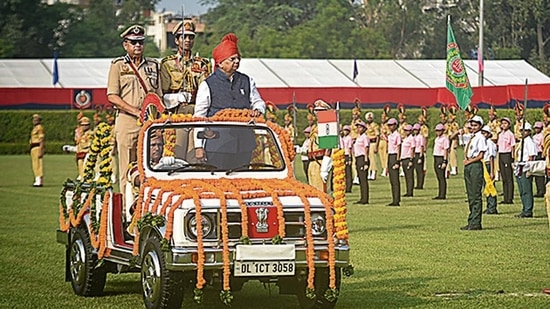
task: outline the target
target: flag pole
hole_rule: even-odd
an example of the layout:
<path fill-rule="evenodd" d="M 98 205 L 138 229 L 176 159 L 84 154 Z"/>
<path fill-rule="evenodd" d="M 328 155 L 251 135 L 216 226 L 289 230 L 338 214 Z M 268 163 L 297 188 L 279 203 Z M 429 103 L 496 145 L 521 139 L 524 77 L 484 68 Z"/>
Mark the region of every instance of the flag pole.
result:
<path fill-rule="evenodd" d="M 522 127 L 521 132 L 522 136 L 521 145 L 520 157 L 518 161 L 518 162 L 522 162 L 523 161 L 524 151 L 524 145 L 525 135 L 524 135 L 526 120 L 527 103 L 528 97 L 528 80 L 526 77 L 525 81 L 524 94 L 524 100 L 523 105 L 524 103 L 523 109 L 524 111 L 522 117 Z M 521 173 L 520 171 L 520 175 L 521 177 Z"/>
<path fill-rule="evenodd" d="M 484 0 L 480 0 L 479 30 L 479 34 L 478 59 L 478 85 L 479 87 L 483 87 L 484 79 L 484 47 L 483 49 L 484 41 L 484 33 L 483 35 L 484 29 Z"/>

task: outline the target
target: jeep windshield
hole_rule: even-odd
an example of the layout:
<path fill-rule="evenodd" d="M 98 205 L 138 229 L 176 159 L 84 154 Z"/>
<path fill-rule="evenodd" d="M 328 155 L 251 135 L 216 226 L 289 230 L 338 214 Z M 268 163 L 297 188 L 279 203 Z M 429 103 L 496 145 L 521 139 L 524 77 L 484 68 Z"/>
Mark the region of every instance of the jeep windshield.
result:
<path fill-rule="evenodd" d="M 170 175 L 177 172 L 224 172 L 228 175 L 232 173 L 262 171 L 279 171 L 285 169 L 285 164 L 281 150 L 273 132 L 267 126 L 246 124 L 240 125 L 233 124 L 191 123 L 172 125 L 157 125 L 149 127 L 144 144 L 148 166 L 151 170 L 157 172 L 166 172 Z"/>

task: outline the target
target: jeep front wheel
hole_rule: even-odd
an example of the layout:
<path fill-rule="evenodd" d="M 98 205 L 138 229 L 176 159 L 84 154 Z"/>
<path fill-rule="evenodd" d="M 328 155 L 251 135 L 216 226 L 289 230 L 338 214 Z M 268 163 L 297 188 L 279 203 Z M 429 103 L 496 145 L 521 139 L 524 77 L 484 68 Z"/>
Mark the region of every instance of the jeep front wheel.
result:
<path fill-rule="evenodd" d="M 106 277 L 106 271 L 100 268 L 96 268 L 97 260 L 97 256 L 93 251 L 88 232 L 82 227 L 77 227 L 74 231 L 69 249 L 69 269 L 71 284 L 75 294 L 82 296 L 95 296 L 102 293 L 105 285 Z"/>
<path fill-rule="evenodd" d="M 163 308 L 180 308 L 183 300 L 183 273 L 179 272 L 169 271 L 166 266 L 166 262 L 163 254 L 158 236 L 152 236 L 145 243 L 141 268 L 141 277 L 143 298 L 146 308 L 152 309 Z"/>

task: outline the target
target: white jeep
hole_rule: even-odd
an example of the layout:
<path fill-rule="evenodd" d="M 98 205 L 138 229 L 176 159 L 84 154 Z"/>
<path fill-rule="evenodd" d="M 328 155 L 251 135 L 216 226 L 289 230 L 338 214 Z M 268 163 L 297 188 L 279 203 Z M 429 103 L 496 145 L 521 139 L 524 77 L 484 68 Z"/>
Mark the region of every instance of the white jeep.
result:
<path fill-rule="evenodd" d="M 239 110 L 228 110 L 207 119 L 176 115 L 148 122 L 143 125 L 138 144 L 138 159 L 134 169 L 138 177 L 129 181 L 134 185 L 134 196 L 129 189 L 124 203 L 120 193 L 114 192 L 109 181 L 109 146 L 101 142 L 108 129 L 99 130 L 96 144 L 88 160 L 87 175 L 82 182 L 68 180 L 64 185 L 60 200 L 60 227 L 57 232 L 57 240 L 66 246 L 66 280 L 70 282 L 76 295 L 87 296 L 102 294 L 107 273 L 141 272 L 143 300 L 147 308 L 181 308 L 184 292 L 192 294 L 195 300 L 200 303 L 205 286 L 218 287 L 222 302 L 229 304 L 233 296 L 231 292 L 240 290 L 247 280 L 278 284 L 280 294 L 296 294 L 303 308 L 334 308 L 338 295 L 342 272 L 349 267 L 349 249 L 345 224 L 345 208 L 335 209 L 334 200 L 326 194 L 295 179 L 293 169 L 294 150 L 286 131 L 277 125 L 259 118 L 251 119 Z M 196 160 L 193 149 L 199 143 L 205 149 L 206 159 Z M 189 142 L 188 152 L 178 154 L 177 142 L 183 137 Z M 98 163 L 101 171 L 95 178 L 89 174 Z M 163 145 L 158 145 L 159 135 Z"/>

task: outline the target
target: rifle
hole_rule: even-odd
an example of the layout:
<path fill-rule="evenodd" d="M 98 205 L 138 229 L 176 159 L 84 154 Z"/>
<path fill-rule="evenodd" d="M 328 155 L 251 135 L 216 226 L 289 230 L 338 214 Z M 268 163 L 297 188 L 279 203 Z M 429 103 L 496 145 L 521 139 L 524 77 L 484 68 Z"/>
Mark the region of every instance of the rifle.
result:
<path fill-rule="evenodd" d="M 525 135 L 524 135 L 526 120 L 527 103 L 528 91 L 528 80 L 526 77 L 525 81 L 524 94 L 524 111 L 522 117 L 522 127 L 521 132 L 522 136 L 520 152 L 520 157 L 518 161 L 519 169 L 519 176 L 521 176 L 523 172 L 523 165 L 519 163 L 523 161 L 524 153 L 524 147 Z"/>

